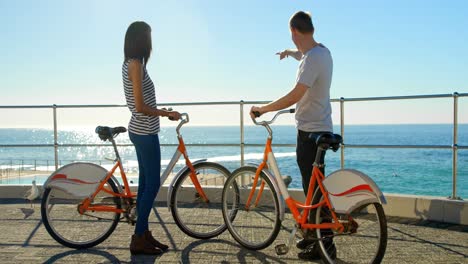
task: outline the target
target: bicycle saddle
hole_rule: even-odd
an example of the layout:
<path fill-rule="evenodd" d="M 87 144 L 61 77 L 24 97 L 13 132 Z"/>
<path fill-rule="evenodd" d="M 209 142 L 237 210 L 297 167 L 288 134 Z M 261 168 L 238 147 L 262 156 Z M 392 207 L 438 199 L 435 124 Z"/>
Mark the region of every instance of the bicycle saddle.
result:
<path fill-rule="evenodd" d="M 99 126 L 97 127 L 96 127 L 95 131 L 99 136 L 100 139 L 104 141 L 105 141 L 112 138 L 116 136 L 120 133 L 123 133 L 127 131 L 128 130 L 124 127 L 115 127 L 113 128 L 105 126 Z"/>
<path fill-rule="evenodd" d="M 316 144 L 323 149 L 331 149 L 335 152 L 338 150 L 343 141 L 341 136 L 338 134 L 326 133 L 324 133 L 317 137 Z"/>

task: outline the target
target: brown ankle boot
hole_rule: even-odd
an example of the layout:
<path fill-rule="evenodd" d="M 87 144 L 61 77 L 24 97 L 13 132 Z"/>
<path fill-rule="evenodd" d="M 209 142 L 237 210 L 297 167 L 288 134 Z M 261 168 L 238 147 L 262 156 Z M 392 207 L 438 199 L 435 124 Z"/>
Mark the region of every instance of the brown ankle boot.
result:
<path fill-rule="evenodd" d="M 161 254 L 162 250 L 158 248 L 155 248 L 150 242 L 146 240 L 144 235 L 139 236 L 135 234 L 133 234 L 131 239 L 130 250 L 132 255 L 136 254 L 157 255 Z"/>
<path fill-rule="evenodd" d="M 169 247 L 166 245 L 160 242 L 153 237 L 151 231 L 147 230 L 144 233 L 144 235 L 145 239 L 149 242 L 154 246 L 163 250 L 164 251 L 166 251 Z"/>

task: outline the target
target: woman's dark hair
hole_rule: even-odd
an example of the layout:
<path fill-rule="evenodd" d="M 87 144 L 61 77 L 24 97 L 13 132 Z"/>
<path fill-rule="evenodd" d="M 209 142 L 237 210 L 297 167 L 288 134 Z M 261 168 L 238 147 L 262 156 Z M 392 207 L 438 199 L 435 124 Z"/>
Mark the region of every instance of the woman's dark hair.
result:
<path fill-rule="evenodd" d="M 131 24 L 128 28 L 125 36 L 124 51 L 125 60 L 132 59 L 137 59 L 146 65 L 149 59 L 152 50 L 151 35 L 151 27 L 146 23 L 142 21 L 136 21 Z"/>
<path fill-rule="evenodd" d="M 298 11 L 300 12 L 297 12 L 291 17 L 290 22 L 290 27 L 295 29 L 300 32 L 304 34 L 307 33 L 312 33 L 314 32 L 314 28 L 310 14 L 303 11 Z"/>

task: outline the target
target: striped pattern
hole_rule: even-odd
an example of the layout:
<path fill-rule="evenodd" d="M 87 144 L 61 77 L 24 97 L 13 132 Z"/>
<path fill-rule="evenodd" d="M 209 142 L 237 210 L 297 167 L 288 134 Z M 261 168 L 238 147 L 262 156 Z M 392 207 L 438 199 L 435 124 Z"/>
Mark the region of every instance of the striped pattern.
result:
<path fill-rule="evenodd" d="M 129 80 L 128 71 L 128 67 L 129 61 L 124 61 L 122 68 L 122 74 L 124 90 L 126 99 L 127 105 L 132 115 L 129 123 L 128 130 L 134 134 L 143 135 L 157 134 L 160 130 L 160 121 L 158 116 L 149 116 L 142 113 L 137 112 L 135 106 L 135 101 L 133 93 L 133 83 Z M 155 92 L 155 88 L 153 83 L 147 72 L 146 68 L 144 66 L 144 71 L 142 85 L 143 96 L 145 104 L 153 108 L 157 108 Z"/>

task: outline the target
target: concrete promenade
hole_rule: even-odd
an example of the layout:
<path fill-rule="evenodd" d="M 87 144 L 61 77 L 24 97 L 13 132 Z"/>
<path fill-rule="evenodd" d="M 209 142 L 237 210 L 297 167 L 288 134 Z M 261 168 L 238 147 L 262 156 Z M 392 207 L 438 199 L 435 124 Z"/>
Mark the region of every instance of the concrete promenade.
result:
<path fill-rule="evenodd" d="M 0 200 L 0 263 L 177 263 L 304 263 L 296 257 L 299 250 L 294 247 L 287 255 L 276 256 L 273 245 L 261 251 L 251 251 L 240 247 L 227 231 L 217 238 L 208 240 L 198 240 L 187 236 L 178 229 L 166 207 L 155 207 L 150 219 L 150 227 L 155 235 L 163 242 L 170 245 L 170 250 L 162 255 L 155 257 L 142 256 L 132 257 L 128 249 L 129 239 L 134 227 L 123 222 L 119 223 L 114 233 L 105 241 L 93 249 L 85 250 L 74 250 L 61 245 L 51 238 L 41 222 L 40 209 L 40 204 L 36 203 L 32 209 L 27 202 L 4 200 Z M 389 217 L 388 235 L 389 235 L 387 250 L 383 263 L 468 263 L 468 226 Z M 286 240 L 292 221 L 285 221 L 283 228 L 275 244 Z"/>

